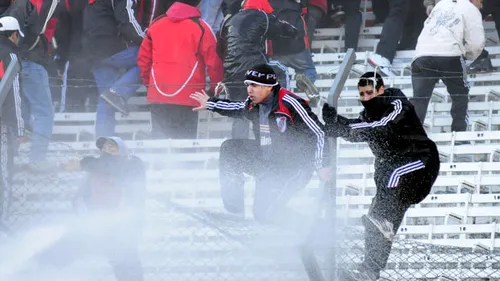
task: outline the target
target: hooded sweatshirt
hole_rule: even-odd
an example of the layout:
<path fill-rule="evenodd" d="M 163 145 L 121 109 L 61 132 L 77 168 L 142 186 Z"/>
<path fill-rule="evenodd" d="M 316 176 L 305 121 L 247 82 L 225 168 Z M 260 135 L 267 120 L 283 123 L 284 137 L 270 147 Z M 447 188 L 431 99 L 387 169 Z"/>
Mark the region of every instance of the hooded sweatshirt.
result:
<path fill-rule="evenodd" d="M 158 18 L 150 27 L 140 48 L 137 60 L 141 73 L 141 78 L 144 84 L 148 86 L 147 100 L 151 103 L 164 103 L 188 106 L 197 106 L 196 102 L 188 97 L 192 93 L 204 89 L 206 81 L 205 70 L 209 73 L 212 88 L 222 80 L 223 74 L 222 62 L 216 52 L 216 40 L 215 36 L 207 23 L 201 19 L 201 14 L 198 8 L 179 2 L 175 2 L 164 16 Z"/>
<path fill-rule="evenodd" d="M 112 155 L 104 152 L 98 157 L 85 157 L 80 161 L 80 165 L 83 171 L 87 172 L 87 178 L 84 184 L 79 191 L 79 196 L 83 199 L 83 203 L 88 211 L 111 211 L 115 210 L 126 209 L 138 212 L 142 210 L 144 202 L 145 182 L 145 168 L 143 162 L 137 157 L 133 156 L 129 156 L 125 142 L 119 137 L 106 138 L 116 143 L 118 147 L 119 151 L 118 155 Z M 101 137 L 97 142 L 98 149 L 103 146 L 99 146 Z"/>

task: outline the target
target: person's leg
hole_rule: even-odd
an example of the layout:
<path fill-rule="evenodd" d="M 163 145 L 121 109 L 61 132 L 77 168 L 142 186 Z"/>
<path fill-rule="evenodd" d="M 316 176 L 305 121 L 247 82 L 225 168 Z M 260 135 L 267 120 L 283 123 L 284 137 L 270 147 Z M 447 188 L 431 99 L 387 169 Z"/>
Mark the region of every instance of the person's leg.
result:
<path fill-rule="evenodd" d="M 375 16 L 375 20 L 377 24 L 383 24 L 388 16 L 390 11 L 388 0 L 372 0 L 372 9 Z"/>
<path fill-rule="evenodd" d="M 324 15 L 324 13 L 322 9 L 314 5 L 308 5 L 307 21 L 308 39 L 310 44 L 312 44 L 313 39 L 316 28 L 318 26 L 322 19 Z"/>
<path fill-rule="evenodd" d="M 365 257 L 363 262 L 361 268 L 367 275 L 367 280 L 377 280 L 380 275 L 380 271 L 384 269 L 386 265 L 392 246 L 392 240 L 387 237 L 392 237 L 395 233 L 402 221 L 406 212 L 410 205 L 397 201 L 395 197 L 384 197 L 376 195 L 373 200 L 369 210 L 368 215 L 362 217 L 363 224 L 365 228 Z M 389 212 L 389 206 L 391 207 Z"/>
<path fill-rule="evenodd" d="M 398 48 L 400 50 L 415 50 L 418 38 L 423 28 L 424 23 L 427 17 L 426 8 L 422 5 L 421 1 L 410 1 L 410 7 L 411 15 L 407 16 L 403 32 Z"/>
<path fill-rule="evenodd" d="M 31 137 L 31 147 L 29 157 L 30 161 L 34 163 L 45 160 L 48 147 L 52 134 L 54 114 L 51 94 L 49 84 L 49 80 L 47 72 L 43 66 L 30 61 L 23 61 L 21 74 L 22 78 L 22 84 L 23 96 L 29 105 L 30 112 L 33 119 L 33 133 Z"/>
<path fill-rule="evenodd" d="M 115 126 L 116 122 L 115 115 L 116 110 L 112 106 L 107 103 L 101 98 L 98 99 L 96 118 L 96 127 L 95 131 L 96 137 L 103 136 L 113 136 L 115 132 Z M 98 90 L 99 94 L 103 95 L 102 94 L 109 90 L 109 85 L 118 79 L 120 75 L 117 69 L 109 66 L 99 64 L 92 69 L 92 70 Z"/>
<path fill-rule="evenodd" d="M 85 102 L 89 99 L 89 105 L 95 108 L 96 104 L 95 101 L 98 95 L 94 79 L 90 70 L 90 66 L 85 62 L 78 59 L 70 60 L 67 72 L 67 76 L 65 106 L 65 112 L 86 112 Z M 92 100 L 94 104 L 91 104 L 90 100 Z"/>
<path fill-rule="evenodd" d="M 427 110 L 435 85 L 439 80 L 440 74 L 436 71 L 432 70 L 435 65 L 433 61 L 435 59 L 432 57 L 422 57 L 416 59 L 412 64 L 412 78 L 413 96 L 410 100 L 414 107 L 418 117 L 423 125 L 427 111 Z"/>
<path fill-rule="evenodd" d="M 439 158 L 437 153 L 433 158 L 421 160 L 409 160 L 405 162 L 390 164 L 387 163 L 376 165 L 375 180 L 377 187 L 377 193 L 374 198 L 368 214 L 362 218 L 366 230 L 365 239 L 365 259 L 363 263 L 363 268 L 367 271 L 369 276 L 378 278 L 381 270 L 385 268 L 391 249 L 393 236 L 396 234 L 406 212 L 411 205 L 419 203 L 428 195 L 435 180 L 439 172 Z"/>
<path fill-rule="evenodd" d="M 285 89 L 290 89 L 290 76 L 287 65 L 286 65 L 282 62 L 278 60 L 271 60 L 267 63 L 273 68 L 277 76 L 278 81 L 282 87 L 287 88 Z M 246 88 L 245 90 L 245 96 L 246 94 Z"/>
<path fill-rule="evenodd" d="M 303 169 L 291 170 L 284 170 L 271 167 L 266 167 L 257 173 L 256 178 L 256 185 L 254 199 L 253 211 L 255 220 L 261 223 L 267 223 L 277 225 L 294 232 L 302 236 L 306 235 L 309 230 L 304 216 L 297 213 L 287 207 L 288 202 L 294 195 L 308 184 L 312 176 L 312 170 Z"/>
<path fill-rule="evenodd" d="M 466 66 L 464 60 L 459 57 L 454 58 L 448 58 L 448 60 L 441 63 L 441 70 L 444 74 L 442 79 L 452 100 L 451 114 L 452 118 L 451 130 L 456 132 L 461 131 L 466 131 L 468 123 L 468 113 L 467 113 L 469 98 L 469 84 L 467 80 Z"/>
<path fill-rule="evenodd" d="M 304 74 L 313 84 L 316 80 L 317 76 L 316 68 L 312 59 L 312 54 L 310 49 L 306 49 L 299 53 L 288 55 L 282 55 L 274 56 L 272 61 L 268 62 L 271 66 L 274 62 L 274 61 L 278 61 L 282 64 L 295 70 L 295 72 L 299 74 Z"/>
<path fill-rule="evenodd" d="M 187 106 L 179 106 L 179 115 L 182 122 L 177 122 L 177 134 L 178 138 L 183 139 L 197 139 L 198 135 L 198 113 L 192 110 L 193 107 Z"/>
<path fill-rule="evenodd" d="M 116 109 L 124 114 L 129 114 L 128 110 L 127 101 L 130 97 L 135 96 L 137 91 L 142 84 L 140 77 L 140 70 L 137 64 L 138 47 L 130 47 L 102 61 L 102 64 L 113 68 L 123 73 L 113 83 L 109 83 L 109 89 L 101 94 L 100 98 L 104 99 L 104 101 L 108 103 Z"/>
<path fill-rule="evenodd" d="M 168 139 L 167 134 L 165 129 L 165 125 L 168 114 L 167 109 L 165 106 L 167 104 L 152 103 L 150 104 L 151 122 L 151 130 L 152 138 L 155 139 Z"/>
<path fill-rule="evenodd" d="M 144 272 L 143 267 L 141 261 L 139 257 L 138 248 L 138 239 L 126 239 L 122 237 L 118 237 L 117 239 L 110 243 L 116 244 L 112 251 L 109 255 L 109 262 L 113 269 L 114 274 L 117 281 L 140 281 L 144 280 Z"/>
<path fill-rule="evenodd" d="M 389 13 L 385 21 L 377 48 L 376 53 L 381 56 L 387 59 L 392 63 L 401 37 L 404 29 L 404 26 L 408 12 L 409 6 L 409 0 L 389 0 Z"/>
<path fill-rule="evenodd" d="M 223 19 L 222 11 L 221 6 L 223 1 L 221 0 L 202 0 L 200 6 L 200 10 L 202 15 L 202 19 L 211 27 L 214 33 L 218 32 Z"/>
<path fill-rule="evenodd" d="M 219 180 L 221 188 L 221 195 L 224 206 L 227 211 L 232 213 L 244 215 L 245 210 L 244 201 L 244 173 L 250 174 L 254 174 L 260 161 L 258 157 L 259 153 L 260 147 L 255 140 L 241 139 L 230 139 L 223 142 L 220 149 L 219 168 Z"/>
<path fill-rule="evenodd" d="M 153 138 L 158 139 L 166 138 L 171 139 L 197 139 L 198 112 L 192 111 L 192 107 L 169 104 L 151 104 L 152 132 Z"/>
<path fill-rule="evenodd" d="M 140 225 L 135 221 L 131 223 L 119 223 L 112 229 L 110 229 L 110 235 L 103 234 L 104 242 L 108 242 L 102 246 L 107 252 L 110 265 L 112 266 L 116 281 L 140 281 L 144 280 L 144 270 L 139 255 L 139 250 L 138 250 L 140 234 Z"/>
<path fill-rule="evenodd" d="M 483 10 L 484 10 L 486 14 L 491 14 L 495 23 L 496 31 L 497 29 L 498 36 L 500 39 L 500 1 L 494 0 L 484 0 L 483 3 Z"/>
<path fill-rule="evenodd" d="M 362 14 L 360 10 L 361 0 L 344 0 L 341 1 L 344 8 L 346 14 L 345 25 L 345 49 L 353 48 L 355 50 L 357 49 L 362 22 Z"/>

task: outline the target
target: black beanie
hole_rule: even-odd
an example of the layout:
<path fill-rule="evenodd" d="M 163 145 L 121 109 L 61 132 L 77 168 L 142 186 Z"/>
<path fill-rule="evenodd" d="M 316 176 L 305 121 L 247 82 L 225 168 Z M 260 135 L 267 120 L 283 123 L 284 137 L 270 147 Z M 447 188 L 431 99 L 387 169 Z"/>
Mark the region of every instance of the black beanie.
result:
<path fill-rule="evenodd" d="M 175 2 L 178 2 L 186 4 L 191 6 L 196 7 L 200 4 L 201 0 L 178 0 Z"/>
<path fill-rule="evenodd" d="M 246 72 L 245 77 L 245 83 L 253 83 L 258 85 L 269 86 L 274 86 L 278 85 L 278 82 L 276 74 L 273 69 L 269 65 L 265 64 L 261 64 L 251 68 Z"/>

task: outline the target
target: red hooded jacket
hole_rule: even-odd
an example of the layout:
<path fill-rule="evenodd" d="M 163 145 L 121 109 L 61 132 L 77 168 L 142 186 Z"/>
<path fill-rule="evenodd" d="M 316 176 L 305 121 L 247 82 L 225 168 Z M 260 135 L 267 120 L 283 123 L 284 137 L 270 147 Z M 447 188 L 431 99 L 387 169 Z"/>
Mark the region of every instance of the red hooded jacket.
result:
<path fill-rule="evenodd" d="M 164 103 L 188 106 L 197 106 L 197 102 L 188 97 L 191 93 L 204 89 L 206 81 L 205 69 L 207 70 L 213 87 L 217 83 L 223 79 L 223 67 L 222 62 L 216 52 L 216 40 L 213 32 L 207 23 L 202 20 L 200 11 L 194 7 L 177 1 L 169 9 L 166 14 L 152 23 L 141 45 L 137 60 L 141 73 L 141 79 L 148 88 L 147 98 L 149 103 Z"/>

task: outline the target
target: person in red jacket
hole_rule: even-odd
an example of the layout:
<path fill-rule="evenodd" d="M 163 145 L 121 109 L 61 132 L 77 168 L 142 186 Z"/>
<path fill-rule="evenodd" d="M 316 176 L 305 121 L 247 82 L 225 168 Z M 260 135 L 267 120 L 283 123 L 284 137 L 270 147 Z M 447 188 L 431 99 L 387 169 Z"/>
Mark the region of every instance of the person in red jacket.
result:
<path fill-rule="evenodd" d="M 151 106 L 152 128 L 153 138 L 191 139 L 197 137 L 198 114 L 191 109 L 198 104 L 189 97 L 190 94 L 205 89 L 206 81 L 206 70 L 209 75 L 212 89 L 223 77 L 223 67 L 222 62 L 216 51 L 216 38 L 208 24 L 201 19 L 201 13 L 197 7 L 199 0 L 181 0 L 173 4 L 165 14 L 152 23 L 141 45 L 137 60 L 141 73 L 141 79 L 148 88 L 147 99 Z"/>

